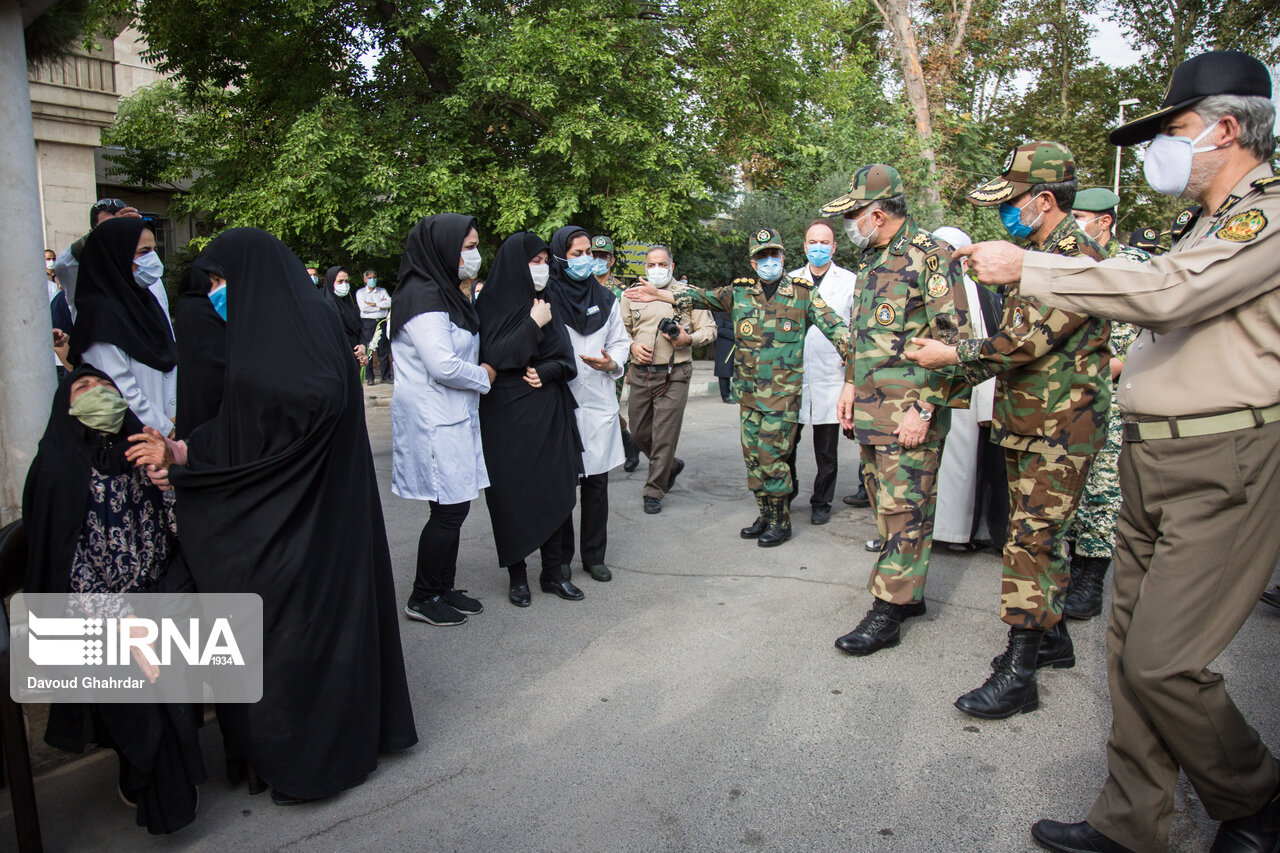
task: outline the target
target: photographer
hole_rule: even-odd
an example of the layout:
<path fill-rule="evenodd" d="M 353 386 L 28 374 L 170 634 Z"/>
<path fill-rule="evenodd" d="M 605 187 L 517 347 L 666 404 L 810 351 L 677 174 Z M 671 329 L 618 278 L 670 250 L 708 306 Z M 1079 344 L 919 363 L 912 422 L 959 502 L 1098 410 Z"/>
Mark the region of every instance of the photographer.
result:
<path fill-rule="evenodd" d="M 715 326 L 709 311 L 698 309 L 682 314 L 666 302 L 633 303 L 624 297 L 622 301 L 622 317 L 631 340 L 629 373 L 630 393 L 628 412 L 632 434 L 638 446 L 649 459 L 648 477 L 643 490 L 644 512 L 651 514 L 661 513 L 661 501 L 685 465 L 675 455 L 687 399 L 692 368 L 692 347 L 711 343 L 716 337 Z M 670 250 L 663 245 L 653 245 L 646 257 L 646 278 L 639 279 L 661 290 L 672 289 L 674 265 Z"/>

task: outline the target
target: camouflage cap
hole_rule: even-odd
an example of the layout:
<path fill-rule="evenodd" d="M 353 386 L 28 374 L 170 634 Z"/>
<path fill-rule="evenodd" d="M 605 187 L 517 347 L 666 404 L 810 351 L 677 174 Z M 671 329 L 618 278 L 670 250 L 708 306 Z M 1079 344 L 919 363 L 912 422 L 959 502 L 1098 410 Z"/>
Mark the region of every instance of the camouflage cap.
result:
<path fill-rule="evenodd" d="M 860 168 L 854 172 L 848 193 L 828 203 L 821 208 L 821 213 L 825 215 L 842 214 L 863 206 L 872 201 L 902 195 L 905 191 L 900 175 L 895 168 L 882 164 L 872 164 Z"/>
<path fill-rule="evenodd" d="M 1071 209 L 1085 212 L 1106 213 L 1118 207 L 1120 199 L 1115 193 L 1108 189 L 1101 187 L 1094 187 L 1078 191 Z"/>
<path fill-rule="evenodd" d="M 785 251 L 780 234 L 775 229 L 766 227 L 758 230 L 749 237 L 748 244 L 748 251 L 749 257 L 753 257 L 759 252 L 766 249 L 774 248 Z"/>
<path fill-rule="evenodd" d="M 590 250 L 593 252 L 606 252 L 610 254 L 615 254 L 614 243 L 609 236 L 599 235 L 592 238 Z"/>
<path fill-rule="evenodd" d="M 984 182 L 968 194 L 968 200 L 976 206 L 994 206 L 1014 198 L 1037 184 L 1062 182 L 1075 179 L 1074 157 L 1066 146 L 1052 141 L 1031 141 L 1014 148 L 1008 153 L 1000 176 Z"/>

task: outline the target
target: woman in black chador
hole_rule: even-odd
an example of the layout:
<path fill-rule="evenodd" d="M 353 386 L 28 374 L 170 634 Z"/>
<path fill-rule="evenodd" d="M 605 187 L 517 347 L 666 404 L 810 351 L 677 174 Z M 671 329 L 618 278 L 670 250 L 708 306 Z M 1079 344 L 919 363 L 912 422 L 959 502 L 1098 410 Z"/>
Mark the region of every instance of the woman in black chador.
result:
<path fill-rule="evenodd" d="M 542 555 L 541 589 L 569 600 L 581 600 L 584 594 L 573 584 L 558 543 L 561 529 L 569 519 L 576 501 L 576 488 L 582 469 L 582 450 L 574 415 L 575 403 L 567 384 L 576 374 L 575 359 L 563 322 L 552 322 L 550 306 L 536 295 L 547 285 L 548 246 L 533 233 L 519 232 L 506 240 L 495 256 L 486 285 L 476 302 L 480 323 L 480 359 L 498 372 L 488 394 L 481 398 L 479 409 L 483 448 L 490 484 L 485 494 L 493 527 L 499 563 L 509 569 L 511 602 L 524 607 L 531 602 L 525 558 L 537 549 Z"/>
<path fill-rule="evenodd" d="M 376 767 L 378 752 L 408 748 L 417 741 L 404 668 L 390 558 L 366 426 L 358 373 L 339 319 L 290 250 L 264 231 L 243 227 L 219 235 L 195 261 L 195 266 L 226 292 L 225 369 L 220 405 L 213 419 L 194 427 L 185 443 L 169 445 L 177 464 L 168 469 L 181 513 L 183 550 L 200 593 L 259 593 L 263 598 L 265 662 L 262 699 L 256 704 L 219 707 L 228 754 L 243 756 L 281 804 L 330 796 L 359 783 Z"/>

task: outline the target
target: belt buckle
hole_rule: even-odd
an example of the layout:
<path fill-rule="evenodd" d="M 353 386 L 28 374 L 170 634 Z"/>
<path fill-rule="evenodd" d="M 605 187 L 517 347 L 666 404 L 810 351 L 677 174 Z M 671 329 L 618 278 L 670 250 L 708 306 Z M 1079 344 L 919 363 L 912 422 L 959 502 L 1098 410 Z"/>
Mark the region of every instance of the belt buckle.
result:
<path fill-rule="evenodd" d="M 1140 423 L 1131 421 L 1126 421 L 1122 423 L 1123 437 L 1126 442 L 1139 442 L 1143 441 L 1140 430 Z"/>

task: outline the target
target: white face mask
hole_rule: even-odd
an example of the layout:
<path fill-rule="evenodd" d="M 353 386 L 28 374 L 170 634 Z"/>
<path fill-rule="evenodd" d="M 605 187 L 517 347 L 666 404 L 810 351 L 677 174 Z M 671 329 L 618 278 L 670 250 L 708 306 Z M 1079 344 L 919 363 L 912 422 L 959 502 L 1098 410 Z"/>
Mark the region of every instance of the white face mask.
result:
<path fill-rule="evenodd" d="M 544 263 L 540 264 L 530 264 L 529 268 L 535 291 L 543 291 L 548 283 L 550 268 L 549 264 Z"/>
<path fill-rule="evenodd" d="M 349 282 L 336 282 L 333 288 L 335 294 L 339 297 L 346 297 L 350 291 L 350 286 Z"/>
<path fill-rule="evenodd" d="M 53 270 L 56 262 L 52 259 L 46 259 L 45 264 L 46 262 L 46 270 Z"/>
<path fill-rule="evenodd" d="M 478 249 L 469 249 L 461 252 L 460 259 L 462 263 L 459 269 L 459 280 L 475 278 L 479 271 L 481 266 L 481 254 Z"/>
<path fill-rule="evenodd" d="M 1143 166 L 1144 176 L 1150 187 L 1160 194 L 1177 197 L 1186 189 L 1190 177 L 1195 154 L 1216 150 L 1222 146 L 1197 147 L 1198 143 L 1216 128 L 1220 122 L 1216 121 L 1194 139 L 1181 136 L 1157 135 L 1146 149 Z"/>
<path fill-rule="evenodd" d="M 844 227 L 847 235 L 854 247 L 860 251 L 866 249 L 875 233 L 878 229 L 878 225 L 869 235 L 863 235 L 860 230 L 859 222 L 870 216 L 871 212 L 869 212 L 862 217 L 844 220 Z"/>
<path fill-rule="evenodd" d="M 672 271 L 670 268 L 655 266 L 646 271 L 647 280 L 656 287 L 663 287 L 670 283 L 672 276 Z"/>

